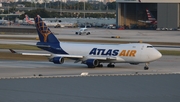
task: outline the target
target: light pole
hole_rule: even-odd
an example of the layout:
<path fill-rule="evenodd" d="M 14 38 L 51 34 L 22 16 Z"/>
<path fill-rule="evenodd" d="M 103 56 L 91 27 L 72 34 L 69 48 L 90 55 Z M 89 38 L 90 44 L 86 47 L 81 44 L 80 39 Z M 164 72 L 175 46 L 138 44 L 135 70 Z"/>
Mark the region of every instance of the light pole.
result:
<path fill-rule="evenodd" d="M 61 13 L 60 6 L 60 0 L 58 0 L 59 11 L 59 15 Z"/>
<path fill-rule="evenodd" d="M 44 7 L 46 10 L 46 4 L 47 0 L 44 0 L 45 3 L 45 7 Z"/>
<path fill-rule="evenodd" d="M 61 0 L 60 7 L 60 17 L 62 14 L 62 0 Z"/>
<path fill-rule="evenodd" d="M 31 0 L 31 11 L 32 9 L 32 2 L 34 1 Z"/>
<path fill-rule="evenodd" d="M 85 17 L 85 0 L 84 2 L 84 19 Z"/>
<path fill-rule="evenodd" d="M 9 13 L 9 3 L 8 5 L 8 15 Z M 9 17 L 7 15 L 8 20 L 9 22 Z"/>
<path fill-rule="evenodd" d="M 100 5 L 99 9 L 101 12 L 101 0 L 100 1 Z"/>
<path fill-rule="evenodd" d="M 79 10 L 79 0 L 78 1 L 77 10 Z"/>

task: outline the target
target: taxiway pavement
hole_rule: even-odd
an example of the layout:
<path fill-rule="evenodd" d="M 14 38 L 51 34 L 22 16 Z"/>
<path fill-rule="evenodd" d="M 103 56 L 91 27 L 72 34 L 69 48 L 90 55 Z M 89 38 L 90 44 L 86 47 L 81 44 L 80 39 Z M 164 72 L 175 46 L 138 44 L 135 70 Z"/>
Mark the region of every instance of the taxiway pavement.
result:
<path fill-rule="evenodd" d="M 46 102 L 55 102 L 59 101 L 64 102 L 179 102 L 180 98 L 180 81 L 178 81 L 180 76 L 180 56 L 163 56 L 160 59 L 149 64 L 150 70 L 143 70 L 144 64 L 135 65 L 131 65 L 127 63 L 118 63 L 115 68 L 107 68 L 107 67 L 91 69 L 87 68 L 87 66 L 82 64 L 75 64 L 69 61 L 66 63 L 61 65 L 52 63 L 47 61 L 32 61 L 10 60 L 6 60 L 0 59 L 0 101 L 5 102 L 37 102 L 41 101 Z M 165 31 L 123 30 L 92 29 L 97 31 L 87 36 L 84 35 L 80 36 L 74 34 L 74 30 L 78 30 L 77 28 L 69 30 L 69 28 L 59 29 L 51 28 L 58 38 L 65 39 L 89 39 L 117 41 L 121 40 L 124 41 L 139 41 L 139 40 L 151 42 L 180 42 L 180 31 Z M 0 37 L 29 37 L 36 38 L 38 34 L 30 35 L 25 35 L 21 34 L 17 35 L 10 34 L 6 35 L 0 34 Z M 0 39 L 0 43 L 6 43 L 10 44 L 16 42 L 20 44 L 22 40 L 16 41 L 4 40 Z M 120 36 L 120 39 L 116 39 L 110 38 L 112 36 Z M 88 74 L 88 76 L 80 76 L 83 72 Z M 25 39 L 24 43 L 32 43 L 32 41 L 26 41 Z M 35 44 L 35 40 L 33 43 Z"/>
<path fill-rule="evenodd" d="M 23 78 L 16 78 L 0 79 L 0 100 L 3 102 L 179 102 L 180 98 L 180 83 L 179 79 L 180 75 L 178 74 L 160 74 L 156 75 L 124 75 L 92 76 L 77 76 L 55 77 L 49 77 L 45 78 L 41 77 Z"/>
<path fill-rule="evenodd" d="M 101 29 L 91 28 L 88 30 L 93 32 L 89 35 L 77 35 L 76 36 L 75 31 L 78 31 L 79 28 L 51 28 L 51 30 L 55 35 L 57 37 L 60 39 L 78 40 L 95 40 L 116 41 L 121 41 L 136 42 L 140 41 L 147 42 L 163 42 L 180 43 L 180 31 L 165 31 L 147 30 L 123 30 L 105 29 Z M 0 37 L 23 37 L 32 38 L 36 39 L 37 38 L 37 34 L 4 34 L 0 34 Z M 113 36 L 120 36 L 120 38 L 110 38 Z"/>
<path fill-rule="evenodd" d="M 86 72 L 90 74 L 90 75 L 107 74 L 132 74 L 162 74 L 180 73 L 180 63 L 179 65 L 180 60 L 180 56 L 164 56 L 158 60 L 153 62 L 149 64 L 150 69 L 148 70 L 143 70 L 144 64 L 135 65 L 131 65 L 127 63 L 118 63 L 114 64 L 117 66 L 114 68 L 109 68 L 105 66 L 108 64 L 104 64 L 104 67 L 102 68 L 89 69 L 85 64 L 75 63 L 74 63 L 71 61 L 67 61 L 63 64 L 53 64 L 52 62 L 44 61 L 34 61 L 6 60 L 0 60 L 0 77 L 30 77 L 35 75 L 37 76 L 40 74 L 44 76 L 52 76 L 71 75 L 79 75 L 84 72 Z"/>

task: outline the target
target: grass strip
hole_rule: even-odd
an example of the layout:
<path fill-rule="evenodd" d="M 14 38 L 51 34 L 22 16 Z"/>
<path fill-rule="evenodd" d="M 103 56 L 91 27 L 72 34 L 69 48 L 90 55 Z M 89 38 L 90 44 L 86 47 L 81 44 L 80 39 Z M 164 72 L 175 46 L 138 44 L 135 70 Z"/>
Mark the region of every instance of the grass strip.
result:
<path fill-rule="evenodd" d="M 115 44 L 113 43 L 117 44 L 132 43 L 138 43 L 138 41 L 124 41 L 120 40 L 116 41 L 118 40 L 113 40 L 113 38 L 109 38 L 111 37 L 108 38 L 112 40 L 102 40 L 104 39 L 101 40 L 97 39 L 99 40 L 95 40 L 89 39 L 91 40 L 87 39 L 65 39 L 67 38 L 63 39 L 59 39 L 60 41 L 71 42 L 88 42 L 93 43 L 91 42 L 102 43 L 111 43 Z M 0 37 L 0 39 L 4 39 L 17 40 L 37 40 L 38 42 L 38 39 L 37 38 L 23 37 Z M 146 43 L 154 45 L 178 45 L 176 46 L 180 45 L 180 43 L 176 42 L 178 43 L 174 42 L 145 42 L 141 41 L 144 43 Z"/>
<path fill-rule="evenodd" d="M 0 60 L 21 60 L 36 61 L 48 61 L 48 58 L 43 56 L 30 56 L 26 55 L 14 54 L 10 52 L 0 52 Z M 171 55 L 180 56 L 180 51 L 171 51 L 165 50 L 161 50 L 159 51 L 163 54 L 161 55 Z"/>
<path fill-rule="evenodd" d="M 23 50 L 38 50 L 40 49 L 35 46 L 28 45 L 14 44 L 0 44 L 0 49 L 10 49 Z"/>
<path fill-rule="evenodd" d="M 162 54 L 163 55 L 169 55 L 180 56 L 180 51 L 168 50 L 159 50 Z"/>
<path fill-rule="evenodd" d="M 43 56 L 30 56 L 26 55 L 14 54 L 10 52 L 0 52 L 0 59 L 3 60 L 22 60 L 35 61 L 44 61 L 42 60 L 47 61 L 48 61 L 48 58 Z"/>

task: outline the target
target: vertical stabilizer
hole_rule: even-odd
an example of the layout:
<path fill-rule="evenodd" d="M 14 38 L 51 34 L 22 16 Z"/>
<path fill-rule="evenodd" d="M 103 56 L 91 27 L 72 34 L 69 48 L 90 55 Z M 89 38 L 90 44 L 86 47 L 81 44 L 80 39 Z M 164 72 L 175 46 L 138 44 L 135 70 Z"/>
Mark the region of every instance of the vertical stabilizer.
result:
<path fill-rule="evenodd" d="M 31 19 L 27 16 L 29 15 L 25 15 L 25 21 L 29 24 L 34 24 L 34 22 L 30 20 Z"/>
<path fill-rule="evenodd" d="M 59 41 L 58 40 L 50 30 L 43 21 L 39 15 L 36 15 L 38 16 L 34 18 L 35 23 L 37 31 L 39 36 L 40 42 L 47 43 L 59 43 Z"/>
<path fill-rule="evenodd" d="M 149 22 L 150 21 L 155 21 L 157 19 L 155 18 L 154 17 L 148 9 L 146 9 L 147 14 Z"/>

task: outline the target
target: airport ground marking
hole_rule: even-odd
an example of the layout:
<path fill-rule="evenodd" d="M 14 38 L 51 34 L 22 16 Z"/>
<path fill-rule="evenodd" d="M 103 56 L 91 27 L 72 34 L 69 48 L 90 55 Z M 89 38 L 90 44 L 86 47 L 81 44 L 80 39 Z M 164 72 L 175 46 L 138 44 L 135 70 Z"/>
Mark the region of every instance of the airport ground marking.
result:
<path fill-rule="evenodd" d="M 95 74 L 89 75 L 84 75 L 86 76 L 80 75 L 72 75 L 58 76 L 31 76 L 17 77 L 0 77 L 0 80 L 7 80 L 22 79 L 37 79 L 35 78 L 39 79 L 43 78 L 41 79 L 48 78 L 71 78 L 86 77 L 101 77 L 108 76 L 106 77 L 113 76 L 115 77 L 120 76 L 146 76 L 161 75 L 180 75 L 180 73 L 175 73 L 171 72 L 173 73 L 143 73 L 135 74 L 137 73 L 131 74 L 133 73 L 129 74 L 107 74 L 93 75 Z"/>

